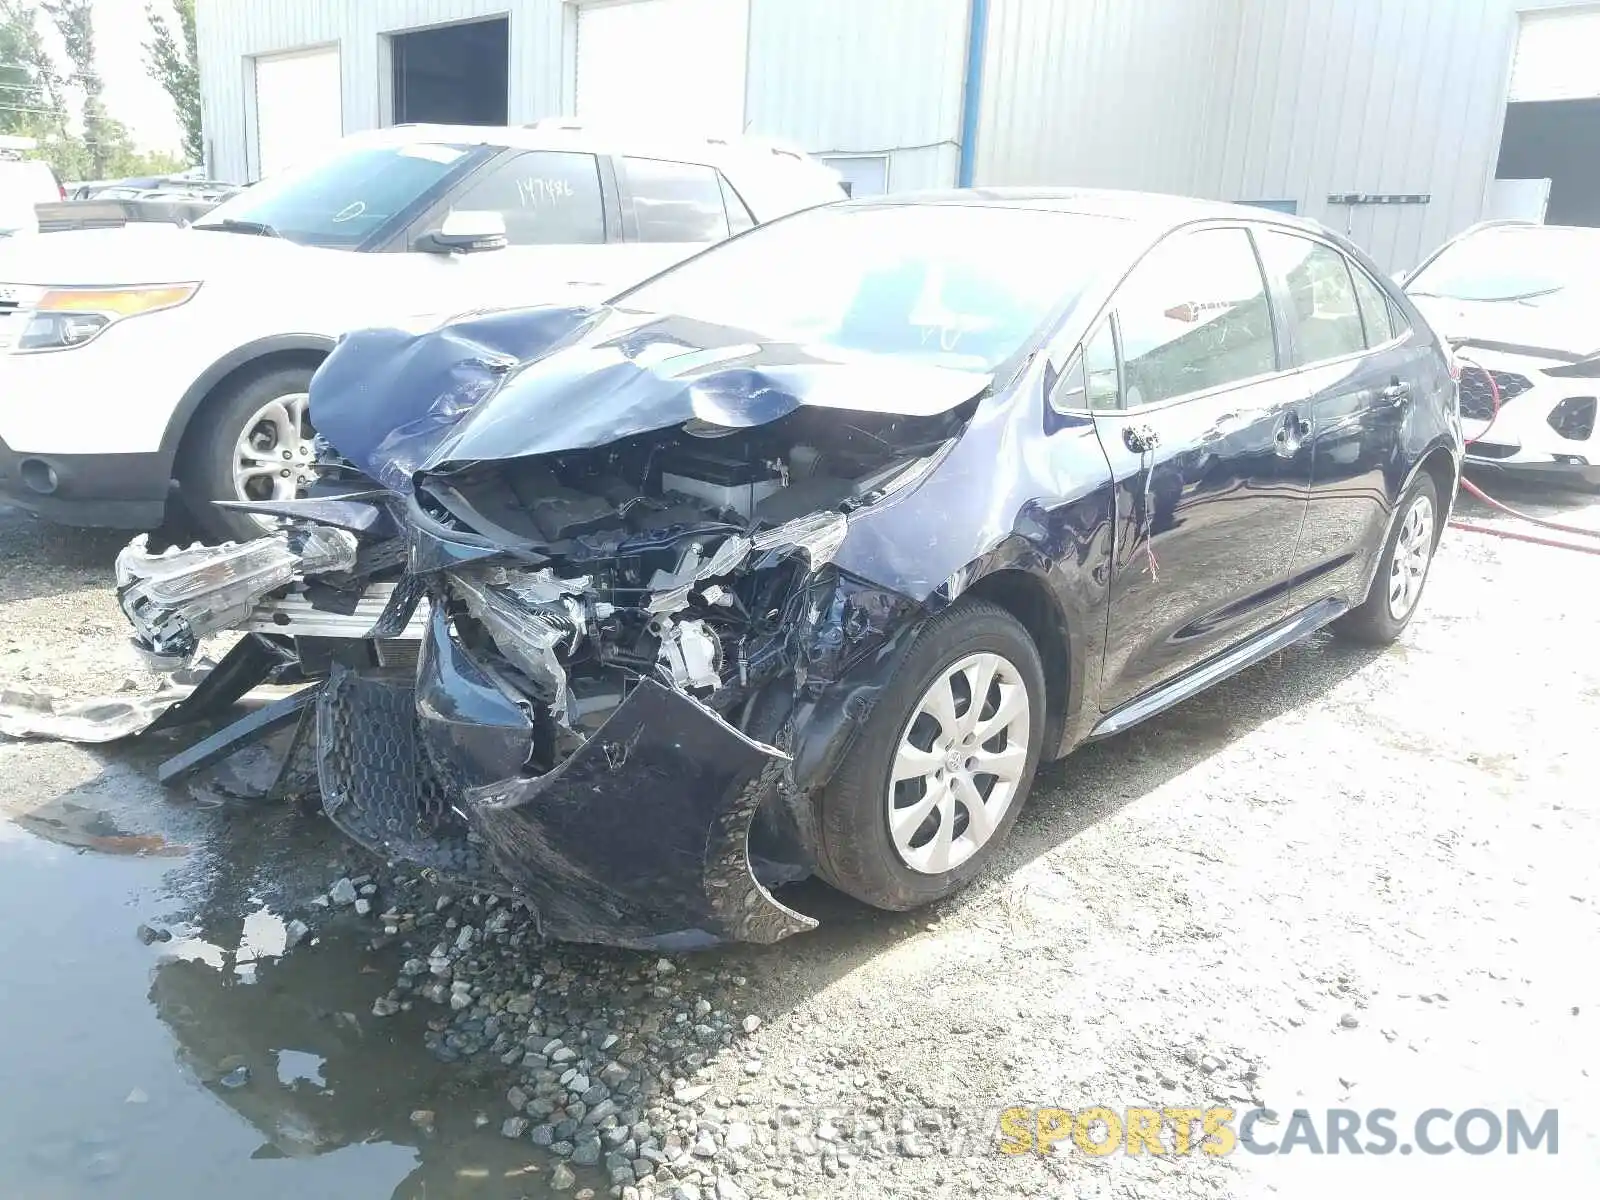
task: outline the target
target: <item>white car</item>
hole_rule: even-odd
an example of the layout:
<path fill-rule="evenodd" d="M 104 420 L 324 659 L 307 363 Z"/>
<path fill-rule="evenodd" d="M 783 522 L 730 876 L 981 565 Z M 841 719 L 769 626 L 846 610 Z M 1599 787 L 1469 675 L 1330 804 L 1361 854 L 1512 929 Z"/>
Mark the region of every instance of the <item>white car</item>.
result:
<path fill-rule="evenodd" d="M 45 162 L 7 157 L 4 145 L 0 143 L 0 238 L 38 232 L 37 204 L 58 202 L 64 198 L 64 193 L 50 166 Z"/>
<path fill-rule="evenodd" d="M 1595 437 L 1600 391 L 1600 229 L 1494 221 L 1473 227 L 1441 248 L 1405 280 L 1405 290 L 1438 332 L 1451 343 L 1461 369 L 1460 401 L 1468 464 L 1534 473 L 1600 488 L 1600 438 Z"/>
<path fill-rule="evenodd" d="M 543 123 L 524 129 L 409 126 L 351 136 L 332 153 L 250 187 L 187 228 L 154 224 L 49 234 L 0 242 L 0 500 L 61 523 L 143 529 L 162 522 L 173 486 L 205 534 L 223 539 L 255 536 L 259 525 L 210 501 L 292 497 L 312 480 L 314 431 L 306 415 L 309 379 L 339 336 L 356 328 L 444 319 L 467 311 L 604 298 L 723 238 L 791 212 L 844 198 L 838 174 L 797 151 L 758 140 L 606 136 L 573 124 Z"/>

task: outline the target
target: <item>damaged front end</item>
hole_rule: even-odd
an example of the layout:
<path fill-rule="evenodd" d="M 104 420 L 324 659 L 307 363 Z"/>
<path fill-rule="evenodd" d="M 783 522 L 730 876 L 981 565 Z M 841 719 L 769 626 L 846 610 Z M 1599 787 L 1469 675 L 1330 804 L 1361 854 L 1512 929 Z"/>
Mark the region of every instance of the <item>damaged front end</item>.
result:
<path fill-rule="evenodd" d="M 916 486 L 956 441 L 986 380 L 915 372 L 905 404 L 874 407 L 838 386 L 839 371 L 792 348 L 747 345 L 730 336 L 687 344 L 679 330 L 585 313 L 536 319 L 554 330 L 554 347 L 513 372 L 491 343 L 465 353 L 460 326 L 389 347 L 379 362 L 409 361 L 408 388 L 437 399 L 401 412 L 388 430 L 354 429 L 348 405 L 369 404 L 382 384 L 365 334 L 346 340 L 313 386 L 313 412 L 355 469 L 386 488 L 270 505 L 284 529 L 246 544 L 153 554 L 138 540 L 118 560 L 119 595 L 141 650 L 163 665 L 189 660 L 208 634 L 237 629 L 290 649 L 318 690 L 309 724 L 324 810 L 348 835 L 374 851 L 528 903 L 548 936 L 637 947 L 697 947 L 726 940 L 773 941 L 816 924 L 774 900 L 767 886 L 805 876 L 814 866 L 809 792 L 823 781 L 796 714 L 827 710 L 847 732 L 852 665 L 871 659 L 875 676 L 918 606 L 838 569 L 855 514 Z M 550 425 L 557 401 L 585 408 L 566 436 Z"/>

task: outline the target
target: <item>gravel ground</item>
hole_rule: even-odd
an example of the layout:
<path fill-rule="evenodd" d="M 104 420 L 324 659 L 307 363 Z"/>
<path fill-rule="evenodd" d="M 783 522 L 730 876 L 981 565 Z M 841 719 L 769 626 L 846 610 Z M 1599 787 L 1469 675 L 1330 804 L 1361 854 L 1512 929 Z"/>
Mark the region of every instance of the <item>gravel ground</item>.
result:
<path fill-rule="evenodd" d="M 245 910 L 275 914 L 278 945 L 260 960 L 262 1023 L 296 1003 L 286 982 L 296 960 L 341 977 L 402 1083 L 372 1094 L 327 1151 L 377 1140 L 410 1146 L 450 1170 L 399 1184 L 376 1169 L 330 1196 L 605 1196 L 724 1200 L 768 1196 L 1312 1197 L 1360 1188 L 1379 1196 L 1530 1188 L 1557 1197 L 1591 1194 L 1600 1175 L 1599 1047 L 1600 873 L 1595 854 L 1600 810 L 1600 557 L 1457 533 L 1440 553 L 1419 620 L 1389 652 L 1354 651 L 1319 636 L 1167 715 L 1044 771 L 998 867 L 961 896 L 920 914 L 876 914 L 811 884 L 783 898 L 824 921 L 820 931 L 773 946 L 667 958 L 540 943 L 523 912 L 363 859 L 315 818 L 202 807 L 149 786 L 149 753 L 0 743 L 0 807 L 26 828 L 89 851 L 159 853 L 179 842 L 196 848 L 170 870 L 167 906 L 144 904 L 140 937 L 158 957 L 224 911 L 250 935 Z M 1420 1155 L 1089 1155 L 1064 1139 L 1052 1155 L 998 1153 L 997 1118 L 1004 1107 L 1216 1107 L 1273 1109 L 1257 1136 L 1282 1138 L 1296 1110 L 1392 1108 L 1403 1142 L 1423 1109 L 1560 1110 L 1560 1154 Z M 119 537 L 67 533 L 0 516 L 0 682 L 48 683 L 78 695 L 151 685 L 121 649 L 122 625 L 106 584 Z M 259 1127 L 265 1069 L 217 1052 L 176 1066 Z M 1517 503 L 1600 527 L 1600 503 L 1514 491 Z M 132 941 L 138 918 L 115 906 L 93 918 L 95 937 Z M 25 1082 L 44 1068 L 15 1045 L 0 1051 L 0 1071 Z M 53 1046 L 50 1063 L 94 1084 L 97 1065 Z M 167 1196 L 216 1194 L 169 1167 Z M 116 819 L 87 827 L 66 817 L 87 807 Z M 248 1183 L 257 1158 L 217 1164 Z M 65 1183 L 38 1194 L 80 1195 Z"/>

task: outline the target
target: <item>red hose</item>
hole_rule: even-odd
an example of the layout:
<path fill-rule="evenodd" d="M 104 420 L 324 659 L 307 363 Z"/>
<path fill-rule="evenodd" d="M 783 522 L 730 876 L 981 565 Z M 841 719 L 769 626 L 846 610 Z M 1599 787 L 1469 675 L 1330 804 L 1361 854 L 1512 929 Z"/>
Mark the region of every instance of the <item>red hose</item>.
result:
<path fill-rule="evenodd" d="M 1565 533 L 1600 539 L 1600 529 L 1589 528 L 1565 524 L 1534 516 L 1511 507 L 1489 495 L 1469 480 L 1459 479 L 1459 487 L 1492 508 L 1539 527 Z M 1453 518 L 1450 528 L 1536 544 L 1600 555 L 1600 548 L 1574 544 L 1567 541 L 1536 536 Z M 1500 391 L 1492 371 L 1457 354 L 1457 361 L 1481 370 L 1489 381 L 1493 406 L 1490 420 L 1477 437 L 1468 439 L 1465 444 L 1470 446 L 1487 434 L 1497 419 L 1501 408 Z"/>

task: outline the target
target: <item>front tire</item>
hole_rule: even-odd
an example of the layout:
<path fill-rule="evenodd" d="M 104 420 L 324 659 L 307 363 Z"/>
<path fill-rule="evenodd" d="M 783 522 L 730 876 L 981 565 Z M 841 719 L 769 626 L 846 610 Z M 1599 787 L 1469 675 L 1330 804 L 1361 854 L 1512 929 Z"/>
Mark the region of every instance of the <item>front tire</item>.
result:
<path fill-rule="evenodd" d="M 226 390 L 213 395 L 197 416 L 177 469 L 184 504 L 205 536 L 212 539 L 242 541 L 261 536 L 273 527 L 270 521 L 215 507 L 212 500 L 283 499 L 302 494 L 314 471 L 313 433 L 307 414 L 310 381 L 315 369 L 307 364 L 276 367 L 227 386 Z"/>
<path fill-rule="evenodd" d="M 1416 613 L 1441 531 L 1438 526 L 1443 514 L 1436 483 L 1428 472 L 1421 472 L 1404 495 L 1397 510 L 1399 514 L 1391 530 L 1367 600 L 1334 623 L 1333 632 L 1347 640 L 1367 645 L 1384 646 L 1395 642 Z"/>
<path fill-rule="evenodd" d="M 1039 758 L 1045 717 L 1046 692 L 1041 657 L 1026 629 L 1004 609 L 987 601 L 963 601 L 938 616 L 919 635 L 876 702 L 854 745 L 818 801 L 818 872 L 835 887 L 871 905 L 888 910 L 908 910 L 950 895 L 983 870 L 1010 830 L 1028 794 Z"/>

